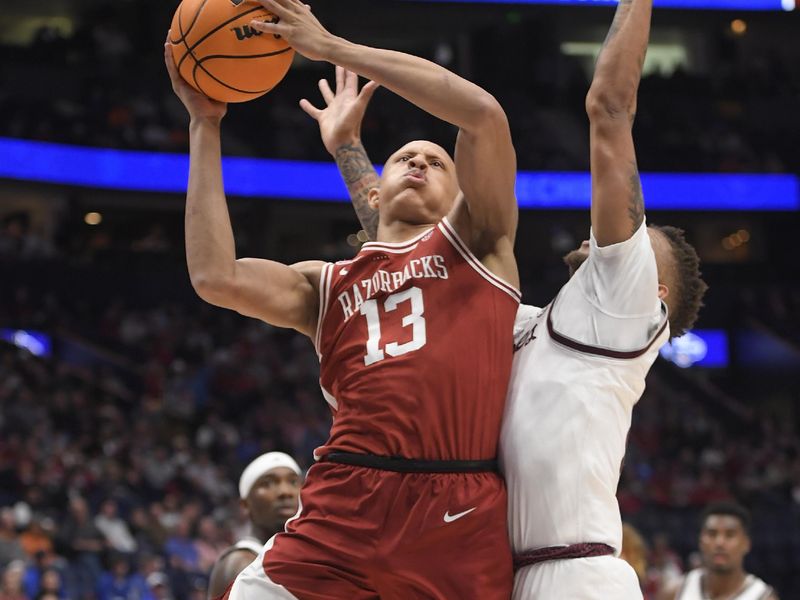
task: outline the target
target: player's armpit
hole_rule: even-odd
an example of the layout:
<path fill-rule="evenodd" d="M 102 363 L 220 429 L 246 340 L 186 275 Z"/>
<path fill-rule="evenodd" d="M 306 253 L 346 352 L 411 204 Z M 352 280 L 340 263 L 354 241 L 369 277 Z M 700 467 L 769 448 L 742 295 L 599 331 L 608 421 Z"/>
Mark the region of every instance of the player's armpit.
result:
<path fill-rule="evenodd" d="M 308 261 L 290 266 L 263 259 L 244 258 L 236 261 L 232 276 L 224 281 L 211 282 L 204 287 L 196 286 L 201 297 L 209 303 L 236 311 L 243 315 L 259 319 L 278 327 L 292 328 L 312 338 L 315 334 L 319 300 L 319 279 L 323 261 Z"/>

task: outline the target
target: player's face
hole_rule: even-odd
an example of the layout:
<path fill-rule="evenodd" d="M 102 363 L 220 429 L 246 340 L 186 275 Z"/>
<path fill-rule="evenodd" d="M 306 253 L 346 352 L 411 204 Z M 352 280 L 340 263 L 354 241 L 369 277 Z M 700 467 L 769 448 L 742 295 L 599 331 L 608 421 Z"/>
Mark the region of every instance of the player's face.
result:
<path fill-rule="evenodd" d="M 409 143 L 392 155 L 385 165 L 381 178 L 380 197 L 380 208 L 382 217 L 390 215 L 391 220 L 399 220 L 416 224 L 425 224 L 438 222 L 450 211 L 459 193 L 459 189 L 454 162 L 446 151 L 438 145 L 425 141 L 418 141 Z"/>
<path fill-rule="evenodd" d="M 301 482 L 299 476 L 291 469 L 284 467 L 279 467 L 269 471 L 256 480 L 247 497 L 246 502 L 251 521 L 260 527 L 270 530 L 280 529 L 287 520 L 296 514 L 298 506 L 299 493 Z"/>
<path fill-rule="evenodd" d="M 749 552 L 750 546 L 750 540 L 741 523 L 737 517 L 728 515 L 711 515 L 706 519 L 700 534 L 700 550 L 704 565 L 708 570 L 720 573 L 726 573 L 741 569 L 744 557 Z"/>

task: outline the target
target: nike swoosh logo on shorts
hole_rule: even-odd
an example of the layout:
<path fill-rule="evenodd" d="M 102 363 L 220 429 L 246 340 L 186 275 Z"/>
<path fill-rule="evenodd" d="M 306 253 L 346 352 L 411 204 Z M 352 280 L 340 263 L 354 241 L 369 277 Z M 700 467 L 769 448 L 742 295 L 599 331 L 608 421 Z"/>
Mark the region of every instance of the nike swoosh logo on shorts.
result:
<path fill-rule="evenodd" d="M 445 523 L 450 523 L 459 519 L 463 517 L 477 509 L 477 506 L 467 510 L 460 513 L 454 515 L 450 515 L 449 512 L 450 511 L 446 512 L 443 519 Z"/>

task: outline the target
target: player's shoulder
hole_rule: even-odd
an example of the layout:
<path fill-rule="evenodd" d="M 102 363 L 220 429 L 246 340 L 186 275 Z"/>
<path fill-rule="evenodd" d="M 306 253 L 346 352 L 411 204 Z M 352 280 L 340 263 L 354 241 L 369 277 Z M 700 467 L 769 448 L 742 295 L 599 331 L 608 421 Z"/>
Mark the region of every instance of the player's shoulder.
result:
<path fill-rule="evenodd" d="M 515 333 L 519 330 L 523 330 L 534 323 L 542 314 L 545 308 L 530 305 L 520 304 L 516 314 L 514 326 Z"/>

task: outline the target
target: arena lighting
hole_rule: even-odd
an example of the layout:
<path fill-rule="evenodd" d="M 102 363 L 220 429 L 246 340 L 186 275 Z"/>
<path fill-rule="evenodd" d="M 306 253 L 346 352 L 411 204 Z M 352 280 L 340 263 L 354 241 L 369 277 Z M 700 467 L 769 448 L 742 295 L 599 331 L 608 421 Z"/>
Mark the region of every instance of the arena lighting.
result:
<path fill-rule="evenodd" d="M 171 193 L 186 193 L 189 156 L 178 154 L 101 149 L 4 138 L 0 138 L 0 178 L 117 190 Z M 652 210 L 779 211 L 800 211 L 800 178 L 793 175 L 704 174 L 646 173 L 641 176 L 647 207 Z M 228 157 L 224 159 L 225 190 L 231 196 L 345 202 L 350 199 L 334 163 L 325 163 Z M 517 194 L 520 207 L 528 209 L 588 209 L 590 202 L 591 181 L 589 173 L 567 172 L 519 172 L 517 183 Z"/>
<path fill-rule="evenodd" d="M 728 354 L 728 336 L 724 330 L 693 330 L 665 344 L 660 350 L 661 357 L 683 368 L 694 366 L 714 368 L 720 368 L 728 366 L 729 361 Z"/>
<path fill-rule="evenodd" d="M 41 332 L 9 329 L 0 329 L 0 339 L 4 340 L 11 343 L 20 348 L 27 349 L 32 355 L 43 357 L 50 356 L 52 348 L 52 341 L 50 336 Z"/>
<path fill-rule="evenodd" d="M 654 6 L 662 8 L 687 9 L 736 10 L 782 10 L 789 11 L 795 9 L 795 0 L 654 0 Z M 464 2 L 490 4 L 528 4 L 578 6 L 613 6 L 617 5 L 617 0 L 426 0 L 430 2 Z"/>

